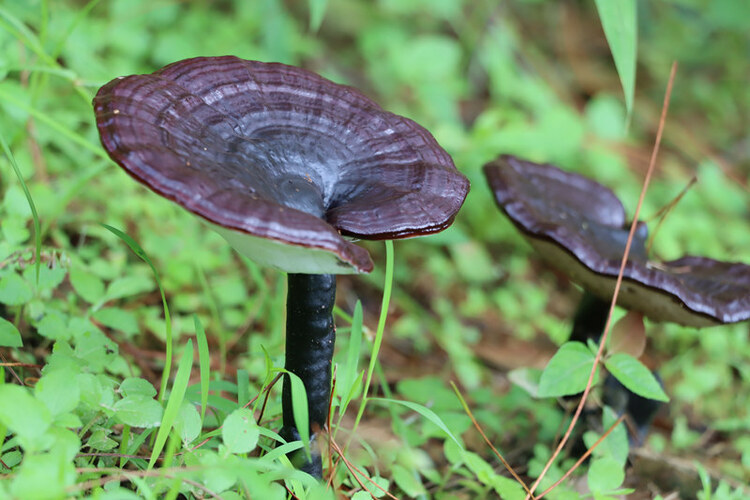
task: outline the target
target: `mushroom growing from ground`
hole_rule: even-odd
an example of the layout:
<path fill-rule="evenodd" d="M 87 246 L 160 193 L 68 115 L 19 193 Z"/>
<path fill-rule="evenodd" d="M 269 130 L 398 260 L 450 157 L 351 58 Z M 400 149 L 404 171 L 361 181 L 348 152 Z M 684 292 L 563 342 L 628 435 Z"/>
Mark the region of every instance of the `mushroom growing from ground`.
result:
<path fill-rule="evenodd" d="M 332 313 L 335 297 L 335 274 L 370 272 L 373 265 L 368 252 L 344 237 L 379 240 L 410 237 L 442 231 L 452 223 L 468 192 L 469 183 L 426 129 L 406 118 L 387 112 L 355 89 L 332 82 L 306 70 L 284 64 L 249 61 L 229 56 L 186 59 L 169 65 L 152 74 L 120 77 L 101 87 L 93 103 L 102 144 L 113 160 L 138 181 L 203 219 L 240 252 L 256 262 L 288 273 L 286 370 L 300 376 L 307 390 L 311 436 L 326 426 L 329 405 L 331 369 L 335 335 Z M 292 413 L 290 380 L 285 376 L 282 399 L 284 424 L 280 433 L 287 441 L 300 439 Z M 297 453 L 294 464 L 317 477 L 323 475 L 320 455 L 313 446 L 313 460 Z"/>
<path fill-rule="evenodd" d="M 629 233 L 623 205 L 611 190 L 584 176 L 564 171 L 552 165 L 528 162 L 509 155 L 504 155 L 484 166 L 484 172 L 498 205 L 544 260 L 584 288 L 584 296 L 575 317 L 571 339 L 585 341 L 589 338 L 597 338 L 602 334 Z M 625 268 L 618 300 L 618 306 L 639 312 L 655 321 L 668 321 L 687 326 L 700 327 L 738 322 L 750 319 L 750 265 L 723 262 L 703 257 L 687 256 L 668 262 L 650 262 L 646 251 L 647 227 L 639 221 Z"/>

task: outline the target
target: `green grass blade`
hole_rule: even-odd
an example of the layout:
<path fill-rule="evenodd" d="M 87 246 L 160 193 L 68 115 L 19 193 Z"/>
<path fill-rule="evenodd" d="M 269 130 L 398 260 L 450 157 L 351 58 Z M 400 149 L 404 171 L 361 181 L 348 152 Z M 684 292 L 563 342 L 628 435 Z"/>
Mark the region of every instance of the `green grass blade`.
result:
<path fill-rule="evenodd" d="M 193 315 L 196 335 L 196 341 L 198 349 L 199 361 L 200 387 L 201 413 L 201 428 L 203 425 L 207 406 L 210 378 L 210 354 L 205 331 L 197 315 Z"/>
<path fill-rule="evenodd" d="M 160 293 L 162 300 L 165 319 L 166 335 L 166 347 L 165 366 L 162 375 L 161 383 L 158 398 L 159 402 L 163 401 L 164 395 L 169 378 L 171 369 L 173 350 L 172 329 L 171 318 L 163 287 L 158 272 L 150 259 L 142 248 L 135 240 L 125 233 L 118 229 L 106 224 L 100 224 L 105 228 L 117 236 L 129 246 L 136 255 L 149 265 L 155 277 Z"/>
<path fill-rule="evenodd" d="M 93 144 L 79 134 L 71 130 L 46 114 L 16 99 L 10 94 L 0 89 L 0 99 L 28 113 L 40 122 L 48 126 L 76 144 L 105 160 L 110 161 L 108 156 L 101 147 Z"/>
<path fill-rule="evenodd" d="M 0 144 L 20 183 L 23 190 L 32 213 L 34 230 L 35 250 L 35 268 L 36 284 L 38 285 L 39 281 L 41 262 L 41 233 L 39 217 L 32 197 L 23 177 L 13 154 L 5 140 L 4 136 L 0 133 Z"/>
<path fill-rule="evenodd" d="M 250 400 L 250 396 L 249 375 L 248 371 L 244 369 L 238 369 L 236 377 L 237 379 L 237 388 L 238 406 L 241 408 L 245 406 Z"/>
<path fill-rule="evenodd" d="M 376 402 L 380 402 L 388 404 L 398 404 L 406 407 L 416 412 L 440 428 L 460 449 L 464 449 L 463 443 L 454 435 L 440 417 L 431 410 L 419 404 L 413 402 L 394 399 L 382 398 L 369 398 L 368 401 Z"/>
<path fill-rule="evenodd" d="M 130 425 L 125 424 L 122 431 L 120 444 L 119 451 L 121 455 L 119 464 L 120 463 L 119 467 L 123 469 L 128 460 L 127 455 L 128 446 L 130 439 Z"/>
<path fill-rule="evenodd" d="M 394 263 L 394 249 L 392 240 L 385 240 L 386 258 L 386 264 L 383 295 L 378 325 L 370 356 L 366 379 L 363 391 L 363 396 L 352 430 L 352 436 L 353 436 L 364 413 L 365 407 L 368 400 L 367 396 L 377 360 L 377 358 L 382 341 L 386 324 L 392 291 Z M 345 452 L 351 440 L 351 436 L 345 448 Z"/>
<path fill-rule="evenodd" d="M 308 5 L 310 13 L 310 18 L 309 25 L 311 32 L 317 32 L 321 25 L 324 18 L 325 11 L 327 6 L 328 0 L 308 0 Z"/>
<path fill-rule="evenodd" d="M 291 383 L 291 392 L 294 421 L 301 440 L 304 446 L 305 452 L 309 460 L 311 459 L 310 440 L 310 430 L 308 401 L 305 387 L 301 379 L 295 374 L 285 370 L 284 372 L 290 377 Z"/>
<path fill-rule="evenodd" d="M 179 363 L 171 393 L 166 405 L 161 424 L 156 436 L 148 466 L 148 470 L 152 468 L 165 444 L 176 419 L 185 396 L 191 372 L 194 357 L 192 339 L 189 339 L 185 346 L 185 349 Z"/>
<path fill-rule="evenodd" d="M 627 113 L 627 123 L 629 123 L 632 112 L 635 88 L 637 48 L 637 8 L 635 0 L 596 0 L 596 5 L 605 35 L 607 39 L 623 89 Z"/>

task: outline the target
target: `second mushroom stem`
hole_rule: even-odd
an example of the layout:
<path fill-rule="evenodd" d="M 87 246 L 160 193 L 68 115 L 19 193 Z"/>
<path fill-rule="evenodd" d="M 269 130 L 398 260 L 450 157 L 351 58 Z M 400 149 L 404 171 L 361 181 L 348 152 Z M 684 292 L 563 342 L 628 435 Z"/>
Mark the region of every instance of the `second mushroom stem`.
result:
<path fill-rule="evenodd" d="M 315 444 L 315 435 L 325 427 L 328 417 L 330 393 L 332 359 L 335 341 L 335 329 L 332 315 L 336 292 L 336 276 L 329 274 L 288 274 L 286 344 L 285 369 L 301 378 L 307 392 L 312 460 L 308 461 L 303 452 L 294 454 L 290 457 L 296 466 L 318 478 L 322 478 L 322 462 L 319 449 Z M 284 376 L 282 399 L 283 427 L 279 433 L 288 441 L 300 440 L 300 436 L 295 424 L 293 409 L 291 383 L 289 376 Z"/>

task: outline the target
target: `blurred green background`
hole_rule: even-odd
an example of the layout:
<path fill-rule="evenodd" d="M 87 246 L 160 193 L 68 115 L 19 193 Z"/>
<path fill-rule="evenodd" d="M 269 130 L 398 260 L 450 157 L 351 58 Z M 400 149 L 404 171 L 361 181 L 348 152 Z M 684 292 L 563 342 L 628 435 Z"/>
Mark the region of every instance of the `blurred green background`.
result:
<path fill-rule="evenodd" d="M 690 254 L 750 263 L 750 91 L 750 5 L 744 0 L 637 2 L 638 52 L 634 111 L 627 129 L 623 93 L 594 2 L 447 0 L 308 1 L 4 0 L 0 3 L 0 132 L 12 150 L 41 219 L 43 280 L 34 285 L 32 216 L 21 185 L 5 157 L 0 159 L 0 315 L 22 332 L 23 348 L 0 348 L 5 361 L 45 365 L 56 341 L 90 361 L 83 371 L 104 375 L 115 387 L 125 377 L 139 376 L 158 384 L 164 360 L 165 327 L 161 300 L 150 268 L 99 223 L 120 227 L 140 243 L 160 274 L 170 306 L 177 345 L 194 335 L 192 314 L 198 314 L 206 328 L 212 353 L 212 373 L 229 399 L 239 400 L 236 369 L 247 370 L 253 396 L 261 387 L 266 371 L 264 348 L 279 367 L 283 356 L 283 276 L 245 261 L 194 218 L 134 182 L 105 156 L 93 124 L 92 98 L 99 87 L 116 76 L 150 72 L 184 57 L 232 54 L 244 58 L 300 65 L 335 81 L 357 87 L 388 110 L 407 116 L 429 129 L 472 183 L 472 190 L 453 227 L 439 235 L 396 242 L 395 289 L 379 363 L 385 392 L 430 407 L 475 455 L 458 459 L 439 428 L 403 408 L 370 407 L 357 432 L 364 445 L 351 456 L 399 497 L 475 498 L 497 494 L 504 470 L 472 428 L 448 382 L 456 381 L 486 433 L 521 475 L 536 477 L 566 417 L 555 401 L 535 399 L 507 378 L 512 369 L 541 368 L 568 335 L 580 290 L 541 263 L 494 204 L 481 172 L 482 165 L 504 152 L 585 174 L 615 190 L 632 217 L 650 156 L 671 63 L 679 64 L 656 173 L 640 213 L 648 221 L 696 176 L 698 180 L 660 226 L 652 255 L 667 260 Z M 625 484 L 647 495 L 694 488 L 702 471 L 727 490 L 750 482 L 750 347 L 747 324 L 699 330 L 647 322 L 647 364 L 659 368 L 672 402 L 659 416 L 646 446 L 627 465 Z M 384 253 L 381 242 L 363 242 L 377 263 L 373 275 L 339 278 L 338 306 L 350 315 L 357 300 L 362 301 L 367 335 L 376 327 L 383 284 Z M 87 427 L 77 432 L 83 452 L 115 450 L 122 430 L 107 418 L 86 420 L 82 401 L 77 410 Z M 339 495 L 356 495 L 360 486 L 342 472 L 335 481 Z M 550 496 L 569 499 L 588 490 L 572 479 Z M 22 461 L 16 442 L 7 441 L 0 455 L 10 468 Z M 77 467 L 115 467 L 113 459 L 76 457 Z M 13 370 L 30 384 L 41 375 L 37 367 L 20 367 Z M 344 360 L 348 322 L 339 316 L 339 355 Z M 268 413 L 278 416 L 280 391 L 272 392 Z M 4 380 L 17 381 L 8 368 Z"/>

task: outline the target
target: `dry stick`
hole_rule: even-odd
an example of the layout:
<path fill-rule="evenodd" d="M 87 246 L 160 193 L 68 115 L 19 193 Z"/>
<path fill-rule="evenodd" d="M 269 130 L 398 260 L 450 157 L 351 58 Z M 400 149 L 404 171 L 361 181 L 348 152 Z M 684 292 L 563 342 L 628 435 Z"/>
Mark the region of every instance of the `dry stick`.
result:
<path fill-rule="evenodd" d="M 196 471 L 200 468 L 194 467 L 166 469 L 160 471 L 151 470 L 135 471 L 122 471 L 121 469 L 103 468 L 75 468 L 79 474 L 88 473 L 114 472 L 109 476 L 103 476 L 97 479 L 93 479 L 82 483 L 78 483 L 67 488 L 69 493 L 82 492 L 91 489 L 97 486 L 101 486 L 111 481 L 130 480 L 134 477 L 164 477 L 169 479 L 173 479 L 177 478 L 186 483 L 200 490 L 213 498 L 222 499 L 217 493 L 197 482 L 186 478 L 179 477 L 179 474 L 186 471 Z"/>
<path fill-rule="evenodd" d="M 642 205 L 655 165 L 656 158 L 660 144 L 677 66 L 677 62 L 673 62 L 667 87 L 653 151 L 650 160 L 649 165 L 632 222 L 616 283 L 608 317 L 595 359 L 589 377 L 587 385 L 571 422 L 562 440 L 548 461 L 540 475 L 531 487 L 531 495 L 533 493 L 567 442 L 581 413 L 593 383 L 593 379 L 601 359 L 611 325 L 611 321 L 621 285 L 624 271 L 627 261 Z"/>
<path fill-rule="evenodd" d="M 480 434 L 483 438 L 485 442 L 492 450 L 496 456 L 518 483 L 520 483 L 526 492 L 528 496 L 534 498 L 533 493 L 522 479 L 518 475 L 494 446 L 483 431 L 470 409 L 468 405 L 460 393 L 457 387 L 452 380 L 451 384 L 465 411 Z"/>
<path fill-rule="evenodd" d="M 676 197 L 665 206 L 660 209 L 651 219 L 659 218 L 656 227 L 649 237 L 646 247 L 646 255 L 650 255 L 652 246 L 655 240 L 655 237 L 658 233 L 663 223 L 667 218 L 673 209 L 681 200 L 688 191 L 697 181 L 697 177 L 693 176 L 689 182 Z"/>
<path fill-rule="evenodd" d="M 384 488 L 374 481 L 360 469 L 347 460 L 342 451 L 335 441 L 332 440 L 331 443 L 334 449 L 339 455 L 339 456 L 351 473 L 354 478 L 359 484 L 363 490 L 368 492 L 374 497 L 372 493 L 361 481 L 357 476 L 357 473 L 364 477 L 367 481 L 371 483 L 380 490 L 388 497 L 397 500 L 399 499 L 393 495 Z"/>
<path fill-rule="evenodd" d="M 608 436 L 624 419 L 626 415 L 621 415 L 612 425 L 578 460 L 562 477 L 546 490 L 536 497 L 537 500 L 540 499 L 555 488 L 566 479 L 589 457 L 596 447 L 598 447 Z"/>

